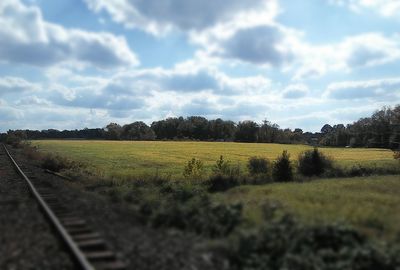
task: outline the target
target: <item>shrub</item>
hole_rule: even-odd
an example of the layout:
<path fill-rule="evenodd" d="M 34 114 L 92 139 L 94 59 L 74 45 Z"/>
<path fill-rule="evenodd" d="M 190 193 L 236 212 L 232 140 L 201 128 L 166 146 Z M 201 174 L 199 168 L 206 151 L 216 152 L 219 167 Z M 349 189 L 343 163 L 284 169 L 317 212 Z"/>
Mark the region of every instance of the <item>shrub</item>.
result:
<path fill-rule="evenodd" d="M 42 164 L 41 165 L 43 169 L 47 169 L 56 172 L 58 172 L 64 169 L 68 169 L 73 167 L 73 165 L 71 162 L 64 158 L 59 156 L 47 155 L 43 158 Z"/>
<path fill-rule="evenodd" d="M 202 176 L 203 170 L 203 163 L 202 161 L 195 158 L 190 159 L 184 169 L 183 176 L 186 178 L 198 178 Z"/>
<path fill-rule="evenodd" d="M 6 136 L 5 142 L 10 145 L 14 148 L 16 148 L 20 147 L 22 140 L 22 138 L 12 133 Z"/>
<path fill-rule="evenodd" d="M 335 269 L 383 269 L 392 270 L 396 269 L 397 257 L 394 253 L 382 250 L 371 242 L 368 242 L 366 237 L 362 235 L 353 229 L 339 225 L 301 226 L 292 218 L 287 215 L 282 218 L 274 221 L 265 222 L 263 226 L 258 230 L 251 232 L 242 232 L 228 248 L 228 257 L 231 264 L 231 269 Z"/>
<path fill-rule="evenodd" d="M 197 196 L 203 195 L 205 192 L 204 186 L 189 184 L 185 182 L 178 182 L 174 183 L 170 182 L 167 182 L 160 186 L 160 192 L 162 195 L 166 195 L 167 198 L 178 202 L 184 203 Z"/>
<path fill-rule="evenodd" d="M 212 203 L 208 196 L 197 196 L 184 204 L 177 201 L 172 200 L 152 208 L 150 215 L 149 222 L 153 227 L 159 227 L 176 228 L 181 230 L 195 232 L 195 233 L 209 237 L 219 237 L 229 235 L 242 221 L 242 208 L 241 204 L 228 205 L 216 204 Z"/>
<path fill-rule="evenodd" d="M 231 173 L 231 169 L 230 162 L 225 160 L 224 159 L 222 155 L 221 155 L 219 159 L 219 160 L 216 161 L 216 163 L 212 169 L 213 173 L 215 174 L 226 175 L 230 175 Z"/>
<path fill-rule="evenodd" d="M 304 152 L 299 155 L 298 162 L 298 169 L 301 174 L 305 176 L 319 176 L 324 173 L 327 169 L 332 168 L 333 162 L 330 158 L 327 157 L 316 148 L 312 149 L 314 150 L 309 150 Z"/>
<path fill-rule="evenodd" d="M 268 173 L 269 162 L 268 159 L 259 157 L 251 157 L 248 162 L 248 168 L 249 172 L 251 175 L 266 174 Z"/>
<path fill-rule="evenodd" d="M 24 143 L 23 148 L 23 154 L 30 160 L 39 160 L 43 158 L 42 154 L 40 153 L 39 152 L 36 147 L 31 146 L 29 143 Z"/>
<path fill-rule="evenodd" d="M 227 176 L 225 175 L 218 174 L 211 176 L 206 182 L 205 180 L 205 184 L 210 192 L 216 192 L 225 191 L 236 186 L 240 184 L 239 178 L 232 175 Z"/>
<path fill-rule="evenodd" d="M 274 162 L 273 171 L 273 177 L 274 181 L 280 182 L 287 181 L 292 181 L 293 179 L 293 175 L 292 166 L 290 160 L 290 155 L 285 151 L 287 150 L 283 151 L 282 155 L 278 157 L 276 161 Z"/>

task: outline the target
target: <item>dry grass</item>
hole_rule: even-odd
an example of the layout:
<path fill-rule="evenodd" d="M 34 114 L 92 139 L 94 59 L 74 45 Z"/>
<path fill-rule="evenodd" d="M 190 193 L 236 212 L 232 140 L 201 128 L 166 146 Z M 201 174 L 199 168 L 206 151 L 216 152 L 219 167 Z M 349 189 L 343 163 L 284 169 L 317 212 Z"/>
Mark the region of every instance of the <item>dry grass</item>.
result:
<path fill-rule="evenodd" d="M 40 150 L 64 156 L 81 163 L 87 163 L 90 169 L 100 174 L 119 177 L 153 175 L 157 173 L 161 175 L 170 175 L 174 177 L 182 176 L 183 169 L 188 160 L 193 157 L 203 161 L 206 171 L 210 172 L 212 167 L 222 154 L 225 160 L 230 160 L 232 164 L 239 164 L 246 171 L 246 163 L 251 156 L 265 157 L 272 160 L 276 158 L 283 150 L 287 150 L 294 160 L 302 151 L 312 148 L 304 145 L 258 144 L 206 142 L 147 142 L 125 141 L 92 141 L 44 140 L 42 141 L 33 141 L 32 145 L 38 146 Z M 324 153 L 335 158 L 340 165 L 349 166 L 358 163 L 365 164 L 392 165 L 396 163 L 390 150 L 380 149 L 325 148 L 319 148 Z"/>

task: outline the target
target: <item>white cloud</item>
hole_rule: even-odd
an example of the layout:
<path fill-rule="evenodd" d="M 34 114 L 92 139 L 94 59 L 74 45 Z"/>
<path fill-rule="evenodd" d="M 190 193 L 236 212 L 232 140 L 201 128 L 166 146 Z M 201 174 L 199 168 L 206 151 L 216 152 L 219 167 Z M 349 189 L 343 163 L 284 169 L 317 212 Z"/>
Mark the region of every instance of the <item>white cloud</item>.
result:
<path fill-rule="evenodd" d="M 88 77 L 89 83 L 84 81 L 85 76 L 80 78 L 81 86 L 75 87 L 67 87 L 57 84 L 47 87 L 52 91 L 49 97 L 52 102 L 59 105 L 77 107 L 106 109 L 112 111 L 124 111 L 147 108 L 154 106 L 163 106 L 164 100 L 169 104 L 176 104 L 178 99 L 180 104 L 185 104 L 193 98 L 209 98 L 213 96 L 223 96 L 268 93 L 272 83 L 266 78 L 259 76 L 232 78 L 220 72 L 206 69 L 189 70 L 185 69 L 181 66 L 170 70 L 158 68 L 154 69 L 119 72 L 111 78 L 107 80 L 96 80 L 92 77 Z M 76 81 L 75 75 L 70 75 L 71 80 Z"/>
<path fill-rule="evenodd" d="M 378 33 L 367 33 L 349 37 L 337 43 L 317 46 L 305 43 L 300 40 L 294 44 L 294 51 L 297 57 L 297 63 L 292 67 L 295 71 L 294 79 L 300 79 L 312 77 L 319 77 L 329 72 L 344 72 L 348 73 L 357 68 L 369 67 L 383 65 L 400 59 L 400 42 L 396 36 L 388 37 Z"/>
<path fill-rule="evenodd" d="M 330 2 L 341 6 L 345 6 L 356 12 L 361 12 L 366 9 L 377 12 L 381 15 L 385 17 L 391 17 L 400 16 L 400 1 L 396 0 L 329 0 Z"/>
<path fill-rule="evenodd" d="M 37 84 L 29 82 L 24 79 L 16 77 L 0 77 L 0 95 L 14 93 L 14 94 L 23 92 L 28 91 L 36 91 L 40 89 L 40 86 Z"/>
<path fill-rule="evenodd" d="M 162 34 L 170 30 L 175 29 L 186 31 L 201 31 L 227 21 L 241 21 L 240 18 L 253 18 L 245 20 L 255 20 L 265 19 L 276 15 L 278 11 L 277 0 L 250 0 L 246 1 L 238 0 L 232 0 L 228 3 L 224 0 L 215 0 L 211 1 L 197 0 L 162 0 L 158 1 L 138 0 L 86 0 L 88 8 L 98 13 L 105 10 L 111 17 L 115 21 L 124 25 L 129 28 L 138 28 L 157 35 Z"/>
<path fill-rule="evenodd" d="M 237 29 L 232 35 L 221 39 L 216 39 L 216 50 L 213 54 L 223 58 L 234 59 L 255 64 L 262 65 L 266 64 L 272 66 L 280 66 L 287 62 L 290 62 L 292 55 L 289 44 L 286 39 L 286 34 L 283 28 L 276 25 L 260 25 L 252 27 Z M 209 40 L 208 43 L 213 42 Z"/>
<path fill-rule="evenodd" d="M 309 87 L 303 84 L 292 84 L 294 85 L 290 85 L 285 88 L 282 95 L 284 99 L 296 99 L 303 98 L 308 95 L 309 91 Z"/>
<path fill-rule="evenodd" d="M 393 101 L 400 100 L 400 78 L 390 78 L 388 79 L 383 79 L 363 81 L 350 81 L 338 83 L 333 83 L 328 86 L 326 91 L 325 96 L 329 98 L 341 100 L 350 100 L 365 99 L 382 100 Z"/>
<path fill-rule="evenodd" d="M 34 105 L 45 106 L 50 106 L 51 104 L 49 101 L 43 98 L 40 98 L 36 96 L 26 96 L 28 97 L 24 97 L 16 101 L 15 104 L 19 106 L 30 106 Z"/>
<path fill-rule="evenodd" d="M 135 55 L 130 49 L 124 37 L 119 37 L 109 33 L 102 32 L 98 33 L 85 31 L 77 29 L 67 29 L 61 26 L 44 21 L 40 9 L 34 6 L 26 6 L 19 1 L 3 0 L 0 5 L 0 62 L 19 63 L 41 66 L 49 66 L 57 63 L 68 62 L 86 64 L 101 68 L 107 68 L 137 65 L 138 61 Z"/>

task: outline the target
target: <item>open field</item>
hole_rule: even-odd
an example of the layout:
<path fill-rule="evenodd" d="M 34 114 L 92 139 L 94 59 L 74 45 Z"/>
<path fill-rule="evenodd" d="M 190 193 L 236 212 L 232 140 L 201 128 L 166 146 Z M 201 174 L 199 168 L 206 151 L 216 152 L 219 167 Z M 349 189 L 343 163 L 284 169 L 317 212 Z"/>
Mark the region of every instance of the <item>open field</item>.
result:
<path fill-rule="evenodd" d="M 245 170 L 245 164 L 250 156 L 259 156 L 274 159 L 286 149 L 295 160 L 299 153 L 312 147 L 304 145 L 256 144 L 217 142 L 156 142 L 119 141 L 51 140 L 42 141 L 33 141 L 32 144 L 47 152 L 56 153 L 69 158 L 87 164 L 89 168 L 104 175 L 121 177 L 128 176 L 154 175 L 158 173 L 162 175 L 170 175 L 174 177 L 181 177 L 184 165 L 192 157 L 198 158 L 204 162 L 205 168 L 209 171 L 221 154 L 233 164 L 238 164 Z M 326 154 L 333 157 L 341 166 L 350 166 L 356 164 L 366 164 L 391 165 L 395 163 L 392 151 L 383 149 L 339 148 L 319 148 Z"/>
<path fill-rule="evenodd" d="M 215 200 L 226 203 L 243 202 L 245 214 L 251 221 L 257 224 L 262 218 L 261 206 L 268 200 L 277 202 L 283 206 L 286 211 L 293 214 L 305 223 L 312 224 L 339 222 L 352 225 L 371 236 L 379 238 L 393 239 L 400 236 L 400 176 L 376 176 L 360 178 L 328 179 L 313 181 L 305 183 L 279 183 L 260 186 L 240 186 L 223 193 L 214 194 Z"/>
<path fill-rule="evenodd" d="M 225 203 L 241 202 L 244 206 L 244 214 L 253 226 L 261 223 L 262 215 L 262 205 L 267 201 L 274 201 L 283 206 L 284 211 L 292 214 L 307 224 L 338 223 L 350 224 L 374 238 L 392 240 L 400 236 L 400 230 L 398 226 L 400 222 L 400 175 L 316 180 L 303 183 L 278 183 L 253 186 L 247 185 L 239 186 L 224 192 L 212 195 L 214 201 Z M 201 159 L 209 171 L 221 154 L 234 164 L 238 163 L 244 168 L 249 157 L 254 156 L 266 157 L 272 160 L 286 149 L 295 159 L 302 151 L 312 148 L 304 145 L 258 144 L 230 143 L 198 142 L 165 142 L 99 141 L 76 141 L 47 140 L 43 141 L 33 141 L 32 144 L 38 146 L 41 151 L 56 153 L 74 160 L 87 164 L 89 169 L 98 174 L 119 177 L 149 175 L 154 175 L 158 169 L 159 174 L 169 174 L 175 178 L 182 177 L 183 168 L 188 159 L 195 157 Z M 390 150 L 378 149 L 330 148 L 320 148 L 321 152 L 334 157 L 340 166 L 350 166 L 356 164 L 376 164 L 380 166 L 392 166 L 396 163 Z M 123 196 L 129 193 L 130 186 L 124 184 L 117 187 L 116 192 Z M 147 199 L 155 198 L 160 200 L 157 189 L 145 191 Z"/>

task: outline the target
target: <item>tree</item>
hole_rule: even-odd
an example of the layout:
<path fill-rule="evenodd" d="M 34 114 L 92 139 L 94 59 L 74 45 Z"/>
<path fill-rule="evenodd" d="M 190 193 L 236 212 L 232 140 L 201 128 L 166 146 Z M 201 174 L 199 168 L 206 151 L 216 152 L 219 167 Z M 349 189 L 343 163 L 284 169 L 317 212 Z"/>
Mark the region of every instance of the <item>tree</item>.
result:
<path fill-rule="evenodd" d="M 237 126 L 237 130 L 235 134 L 235 141 L 244 142 L 256 142 L 258 137 L 257 135 L 258 129 L 259 128 L 257 123 L 253 121 L 244 121 L 239 123 Z"/>
<path fill-rule="evenodd" d="M 122 137 L 121 136 L 123 130 L 121 126 L 119 124 L 115 123 L 110 123 L 105 127 L 106 137 L 107 139 L 114 140 L 118 140 Z"/>
<path fill-rule="evenodd" d="M 277 142 L 279 134 L 279 125 L 275 124 L 272 124 L 270 121 L 264 120 L 262 125 L 260 126 L 258 134 L 258 142 L 272 143 Z"/>
<path fill-rule="evenodd" d="M 143 122 L 140 121 L 129 124 L 123 126 L 122 138 L 124 139 L 131 140 L 154 140 L 155 138 L 155 134 L 153 130 Z"/>
<path fill-rule="evenodd" d="M 333 129 L 333 127 L 331 125 L 327 124 L 325 124 L 321 129 L 321 133 L 326 134 L 330 133 Z"/>

